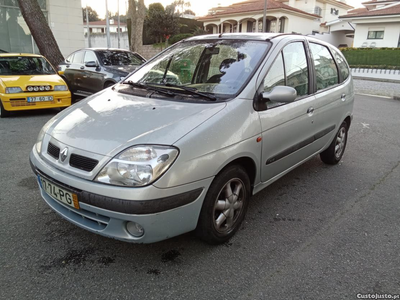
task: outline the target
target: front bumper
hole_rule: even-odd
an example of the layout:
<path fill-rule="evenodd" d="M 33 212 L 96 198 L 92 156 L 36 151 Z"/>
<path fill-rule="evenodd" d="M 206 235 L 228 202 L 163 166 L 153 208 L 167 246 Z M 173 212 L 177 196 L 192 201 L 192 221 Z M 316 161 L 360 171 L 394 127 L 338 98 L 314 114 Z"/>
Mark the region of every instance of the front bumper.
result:
<path fill-rule="evenodd" d="M 28 92 L 12 94 L 0 94 L 0 98 L 2 102 L 3 106 L 6 111 L 11 111 L 30 110 L 37 109 L 56 108 L 67 107 L 71 105 L 71 93 L 68 91 L 50 91 L 46 92 Z M 27 97 L 36 97 L 39 96 L 53 96 L 53 101 L 37 102 L 27 102 Z"/>
<path fill-rule="evenodd" d="M 192 183 L 177 187 L 162 189 L 152 186 L 140 188 L 133 188 L 109 186 L 72 176 L 53 167 L 41 159 L 34 148 L 30 155 L 31 166 L 35 173 L 46 178 L 62 188 L 77 194 L 80 208 L 76 209 L 66 205 L 51 197 L 39 186 L 42 197 L 51 208 L 67 220 L 82 228 L 101 235 L 129 242 L 140 243 L 152 243 L 185 233 L 195 229 L 206 192 L 213 178 L 209 178 Z M 138 238 L 130 235 L 125 226 L 129 221 L 136 222 L 144 228 L 144 235 Z"/>

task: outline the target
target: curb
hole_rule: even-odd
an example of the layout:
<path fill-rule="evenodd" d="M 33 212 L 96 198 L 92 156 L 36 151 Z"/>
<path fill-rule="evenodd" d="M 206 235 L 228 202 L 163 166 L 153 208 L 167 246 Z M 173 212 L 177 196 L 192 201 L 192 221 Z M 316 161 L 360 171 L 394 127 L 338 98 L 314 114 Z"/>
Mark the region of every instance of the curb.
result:
<path fill-rule="evenodd" d="M 381 95 L 367 94 L 356 92 L 355 93 L 356 95 L 372 97 L 375 97 L 389 99 L 396 100 L 400 101 L 400 96 L 385 96 Z"/>
<path fill-rule="evenodd" d="M 400 85 L 400 80 L 390 79 L 382 79 L 378 78 L 364 77 L 356 76 L 352 76 L 354 80 L 358 80 L 371 81 L 382 82 L 395 83 L 399 83 Z"/>

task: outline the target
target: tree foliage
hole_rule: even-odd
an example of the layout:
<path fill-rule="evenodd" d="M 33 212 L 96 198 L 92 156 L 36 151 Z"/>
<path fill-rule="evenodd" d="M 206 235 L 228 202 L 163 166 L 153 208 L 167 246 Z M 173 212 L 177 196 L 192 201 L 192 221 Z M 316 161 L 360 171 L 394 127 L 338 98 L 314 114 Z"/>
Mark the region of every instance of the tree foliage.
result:
<path fill-rule="evenodd" d="M 180 16 L 183 15 L 184 11 L 184 7 L 189 8 L 191 7 L 191 5 L 190 1 L 180 0 L 175 0 L 173 3 L 173 4 L 175 7 L 176 11 Z"/>
<path fill-rule="evenodd" d="M 100 19 L 97 12 L 92 8 L 89 6 L 87 7 L 88 11 L 89 22 L 99 21 Z M 82 8 L 83 16 L 83 21 L 86 22 L 86 8 Z"/>
<path fill-rule="evenodd" d="M 53 66 L 57 66 L 60 62 L 64 60 L 63 56 L 54 37 L 54 36 L 42 11 L 37 0 L 19 0 L 18 3 L 23 17 L 36 43 L 41 54 L 47 58 Z"/>
<path fill-rule="evenodd" d="M 178 30 L 178 23 L 177 16 L 175 12 L 175 5 L 169 5 L 164 9 L 161 3 L 155 3 L 150 5 L 147 12 L 146 21 L 147 26 L 149 29 L 151 34 L 155 37 L 157 42 L 161 42 L 164 40 L 168 40 L 171 35 L 175 34 Z"/>
<path fill-rule="evenodd" d="M 184 14 L 196 16 L 195 12 L 189 9 L 186 9 L 184 12 Z"/>

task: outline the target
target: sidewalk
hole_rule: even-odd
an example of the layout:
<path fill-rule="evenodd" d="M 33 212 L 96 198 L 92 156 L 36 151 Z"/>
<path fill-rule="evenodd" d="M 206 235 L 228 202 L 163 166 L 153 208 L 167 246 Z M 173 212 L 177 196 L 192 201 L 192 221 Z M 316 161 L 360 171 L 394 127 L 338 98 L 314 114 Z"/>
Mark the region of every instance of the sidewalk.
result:
<path fill-rule="evenodd" d="M 390 97 L 394 99 L 400 100 L 400 83 L 382 82 L 378 81 L 366 80 L 354 79 L 354 87 L 356 94 L 363 94 L 383 96 Z"/>

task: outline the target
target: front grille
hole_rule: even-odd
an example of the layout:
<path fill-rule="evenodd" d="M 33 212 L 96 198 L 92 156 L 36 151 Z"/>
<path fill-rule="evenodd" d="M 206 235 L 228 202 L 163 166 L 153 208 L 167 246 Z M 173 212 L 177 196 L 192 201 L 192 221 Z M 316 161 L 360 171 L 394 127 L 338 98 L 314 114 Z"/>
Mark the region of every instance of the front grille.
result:
<path fill-rule="evenodd" d="M 33 102 L 34 103 L 29 103 L 25 100 L 27 99 L 21 98 L 17 98 L 13 99 L 10 99 L 10 103 L 12 107 L 30 106 L 34 106 L 37 104 Z"/>
<path fill-rule="evenodd" d="M 88 172 L 92 171 L 96 166 L 98 163 L 98 161 L 87 157 L 75 154 L 71 154 L 70 160 L 69 162 L 71 167 L 77 168 Z"/>
<path fill-rule="evenodd" d="M 48 154 L 56 159 L 59 159 L 60 152 L 60 148 L 49 142 L 48 146 L 47 151 Z"/>

